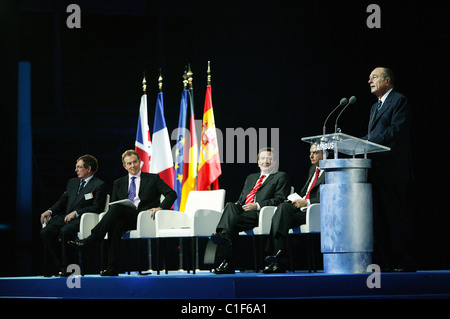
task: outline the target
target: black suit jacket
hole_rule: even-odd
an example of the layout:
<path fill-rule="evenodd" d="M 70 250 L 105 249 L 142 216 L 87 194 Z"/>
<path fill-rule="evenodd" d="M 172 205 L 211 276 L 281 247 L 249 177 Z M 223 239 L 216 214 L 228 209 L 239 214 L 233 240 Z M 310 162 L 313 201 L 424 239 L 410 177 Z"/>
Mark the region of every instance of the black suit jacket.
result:
<path fill-rule="evenodd" d="M 320 185 L 325 183 L 325 172 L 323 172 L 318 178 L 318 179 L 316 183 L 311 190 L 310 195 L 310 203 L 312 204 L 316 203 L 320 203 Z M 305 184 L 301 190 L 299 195 L 303 197 L 307 195 L 308 187 L 315 173 L 316 167 L 315 165 L 311 165 L 310 170 L 309 168 L 308 178 Z"/>
<path fill-rule="evenodd" d="M 378 181 L 387 181 L 385 180 L 407 182 L 412 181 L 413 177 L 411 150 L 410 129 L 411 113 L 408 99 L 402 94 L 393 89 L 384 102 L 380 111 L 376 112 L 377 106 L 377 102 L 372 106 L 370 114 L 369 127 L 369 134 L 362 138 L 375 143 L 390 147 L 392 151 L 369 154 L 369 156 L 372 160 L 372 169 L 369 170 L 369 179 L 371 182 Z"/>
<path fill-rule="evenodd" d="M 79 217 L 86 212 L 100 213 L 105 209 L 106 195 L 106 186 L 103 181 L 95 176 L 94 175 L 84 187 L 77 196 L 77 193 L 80 183 L 80 178 L 74 178 L 69 180 L 66 186 L 66 190 L 60 198 L 49 210 L 51 210 L 53 215 L 64 215 L 74 211 L 78 212 Z"/>
<path fill-rule="evenodd" d="M 255 195 L 255 201 L 259 204 L 261 208 L 265 206 L 277 206 L 281 203 L 285 201 L 287 197 L 290 193 L 290 188 L 291 186 L 289 177 L 287 173 L 278 171 L 278 172 L 269 175 L 261 186 L 258 190 Z M 246 198 L 255 185 L 261 174 L 259 173 L 255 173 L 249 175 L 246 179 L 243 189 L 238 200 L 236 204 L 241 206 L 245 204 Z"/>
<path fill-rule="evenodd" d="M 156 207 L 160 207 L 163 209 L 170 209 L 177 197 L 176 192 L 169 186 L 156 174 L 141 172 L 141 178 L 139 190 L 139 194 L 140 202 L 137 208 L 138 211 L 144 211 Z M 113 192 L 111 201 L 115 201 L 125 199 L 128 197 L 128 182 L 129 176 L 127 175 L 115 181 L 113 185 Z M 160 198 L 161 194 L 165 196 L 164 200 L 160 204 Z"/>

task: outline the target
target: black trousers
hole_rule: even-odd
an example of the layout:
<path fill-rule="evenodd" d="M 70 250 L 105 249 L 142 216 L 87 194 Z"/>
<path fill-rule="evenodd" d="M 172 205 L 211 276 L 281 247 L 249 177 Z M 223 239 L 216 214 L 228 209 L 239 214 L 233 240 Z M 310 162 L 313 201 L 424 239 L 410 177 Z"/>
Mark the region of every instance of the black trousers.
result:
<path fill-rule="evenodd" d="M 286 252 L 287 248 L 287 243 L 289 230 L 294 227 L 298 227 L 306 222 L 306 213 L 297 208 L 291 203 L 286 202 L 280 204 L 277 208 L 272 220 L 269 238 L 268 238 L 266 246 L 266 255 L 272 255 L 279 250 Z"/>
<path fill-rule="evenodd" d="M 414 239 L 412 210 L 409 204 L 410 200 L 410 183 L 390 183 L 386 182 L 384 183 L 372 183 L 373 199 L 373 215 L 374 247 L 373 262 L 377 264 L 381 267 L 417 268 L 416 262 L 415 245 Z"/>
<path fill-rule="evenodd" d="M 248 230 L 258 226 L 259 211 L 244 211 L 240 205 L 234 204 L 236 203 L 228 202 L 225 207 L 220 220 L 216 228 L 217 233 L 224 230 L 230 235 L 230 239 L 232 243 L 232 247 L 225 248 L 218 245 L 217 252 L 217 257 L 219 261 L 225 260 L 232 265 L 233 261 L 233 249 L 235 249 L 237 244 L 240 231 Z"/>
<path fill-rule="evenodd" d="M 108 211 L 97 225 L 92 230 L 92 235 L 98 240 L 103 240 L 106 234 L 108 234 L 107 248 L 108 250 L 108 266 L 118 269 L 120 262 L 121 236 L 124 231 L 136 229 L 137 223 L 137 217 L 139 212 L 133 208 L 121 205 L 112 205 Z"/>
<path fill-rule="evenodd" d="M 77 254 L 76 250 L 67 245 L 67 241 L 76 239 L 77 234 L 79 230 L 80 219 L 78 218 L 72 219 L 68 224 L 64 220 L 65 216 L 57 215 L 51 218 L 46 226 L 40 230 L 40 234 L 44 244 L 45 262 L 47 263 L 50 259 L 55 267 L 56 266 L 58 270 L 65 270 L 67 266 L 74 263 L 78 263 Z M 48 265 L 46 264 L 44 272 L 48 273 L 53 272 L 48 269 Z"/>

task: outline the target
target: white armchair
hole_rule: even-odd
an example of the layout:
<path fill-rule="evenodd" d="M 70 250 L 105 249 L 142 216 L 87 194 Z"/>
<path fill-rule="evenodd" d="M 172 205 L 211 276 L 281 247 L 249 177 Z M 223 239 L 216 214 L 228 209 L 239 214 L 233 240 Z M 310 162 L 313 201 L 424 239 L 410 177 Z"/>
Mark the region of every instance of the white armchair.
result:
<path fill-rule="evenodd" d="M 204 191 L 190 191 L 184 212 L 169 210 L 164 210 L 158 211 L 155 215 L 155 235 L 157 239 L 157 269 L 159 275 L 159 238 L 184 238 L 188 237 L 192 238 L 192 251 L 193 271 L 194 275 L 196 266 L 194 261 L 198 262 L 198 255 L 196 252 L 196 238 L 201 237 L 208 237 L 214 232 L 219 221 L 224 207 L 225 197 L 225 190 L 221 189 L 220 190 Z M 150 214 L 150 212 L 142 212 L 139 214 Z"/>
<path fill-rule="evenodd" d="M 252 229 L 242 231 L 238 234 L 243 236 L 247 235 L 251 236 L 256 235 L 268 235 L 270 232 L 270 230 L 272 218 L 275 213 L 277 207 L 275 206 L 264 206 L 260 211 L 259 215 L 258 226 Z"/>
<path fill-rule="evenodd" d="M 260 209 L 259 215 L 258 224 L 255 228 L 239 232 L 239 235 L 244 236 L 250 236 L 269 235 L 272 221 L 272 218 L 275 213 L 277 206 L 266 206 Z M 252 237 L 253 243 L 253 250 L 254 266 L 256 273 L 258 270 L 258 264 L 257 259 L 256 246 L 255 237 Z M 291 187 L 290 195 L 294 193 L 294 187 Z"/>
<path fill-rule="evenodd" d="M 99 214 L 95 213 L 87 212 L 81 216 L 80 223 L 80 228 L 78 234 L 78 239 L 84 239 L 88 237 L 91 233 L 92 229 L 96 226 L 99 221 Z M 106 199 L 105 206 L 102 213 L 100 214 L 104 214 L 108 209 L 109 205 L 110 196 L 111 195 L 107 194 Z"/>
<path fill-rule="evenodd" d="M 314 244 L 310 234 L 320 233 L 321 226 L 320 225 L 320 204 L 312 204 L 307 208 L 306 215 L 306 223 L 297 227 L 290 229 L 289 234 L 307 234 L 308 245 L 307 249 L 308 267 L 308 271 L 311 271 L 311 267 L 316 272 L 314 253 Z M 272 218 L 276 211 L 276 206 L 266 206 L 261 209 L 260 213 L 258 226 L 252 229 L 240 232 L 239 235 L 246 236 L 265 235 L 269 235 L 271 226 Z M 256 244 L 254 242 L 253 247 L 255 270 L 257 270 Z M 312 261 L 312 267 L 310 266 Z M 291 267 L 293 269 L 292 264 Z M 292 262 L 292 255 L 291 260 Z"/>
<path fill-rule="evenodd" d="M 104 215 L 108 209 L 109 204 L 110 196 L 109 194 L 106 195 L 106 199 L 105 206 L 103 212 L 99 214 L 97 213 L 87 212 L 82 215 L 81 215 L 79 232 L 77 234 L 78 239 L 84 239 L 88 237 L 91 233 L 91 230 L 94 228 L 101 218 L 99 220 L 99 215 Z M 42 228 L 46 227 L 47 223 L 46 221 L 42 226 Z"/>
<path fill-rule="evenodd" d="M 302 225 L 299 227 L 292 228 L 289 233 L 292 234 L 299 234 L 316 233 L 320 233 L 321 228 L 320 219 L 320 204 L 316 203 L 318 204 L 312 204 L 307 208 L 306 215 L 306 223 Z"/>

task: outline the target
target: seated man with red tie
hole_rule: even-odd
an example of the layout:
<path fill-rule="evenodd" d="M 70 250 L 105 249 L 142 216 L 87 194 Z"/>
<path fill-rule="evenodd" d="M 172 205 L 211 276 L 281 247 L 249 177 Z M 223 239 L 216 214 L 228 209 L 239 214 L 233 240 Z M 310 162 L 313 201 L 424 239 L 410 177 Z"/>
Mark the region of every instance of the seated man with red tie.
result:
<path fill-rule="evenodd" d="M 267 258 L 264 260 L 270 264 L 263 269 L 263 273 L 284 273 L 286 269 L 284 262 L 288 237 L 288 233 L 291 228 L 299 226 L 306 223 L 306 208 L 311 204 L 320 202 L 320 184 L 325 183 L 325 176 L 324 171 L 320 170 L 319 165 L 319 161 L 323 159 L 323 154 L 321 150 L 317 150 L 317 145 L 312 144 L 310 150 L 311 167 L 310 168 L 307 180 L 299 195 L 303 198 L 287 202 L 281 203 L 277 208 L 272 220 L 270 233 L 266 247 Z"/>
<path fill-rule="evenodd" d="M 252 229 L 258 225 L 259 212 L 262 207 L 267 206 L 276 206 L 285 201 L 290 192 L 290 181 L 289 177 L 286 173 L 278 171 L 278 167 L 273 148 L 263 148 L 258 153 L 257 159 L 260 172 L 249 175 L 246 180 L 242 191 L 238 201 L 234 203 L 230 202 L 226 204 L 221 219 L 216 228 L 216 232 L 212 235 L 211 240 L 218 245 L 217 256 L 222 262 L 213 272 L 217 274 L 234 274 L 234 268 L 232 265 L 233 253 L 233 247 L 236 243 L 239 236 L 240 231 Z"/>

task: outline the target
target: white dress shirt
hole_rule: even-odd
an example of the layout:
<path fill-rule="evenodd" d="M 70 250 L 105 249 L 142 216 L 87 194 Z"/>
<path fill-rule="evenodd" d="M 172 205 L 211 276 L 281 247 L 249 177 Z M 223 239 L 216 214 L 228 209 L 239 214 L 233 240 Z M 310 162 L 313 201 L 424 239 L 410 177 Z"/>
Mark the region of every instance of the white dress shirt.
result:
<path fill-rule="evenodd" d="M 380 108 L 379 109 L 380 111 L 383 106 L 385 101 L 390 93 L 393 89 L 392 87 L 391 89 L 384 94 L 381 98 L 380 101 L 381 99 L 382 104 Z"/>

